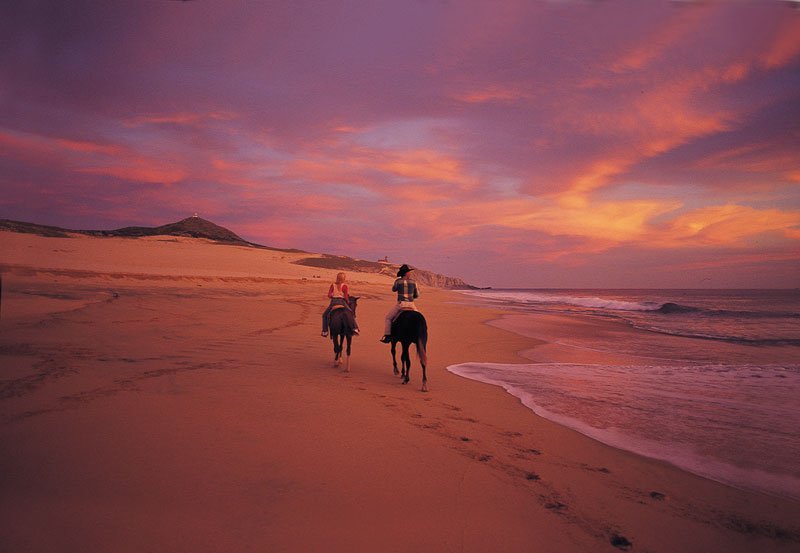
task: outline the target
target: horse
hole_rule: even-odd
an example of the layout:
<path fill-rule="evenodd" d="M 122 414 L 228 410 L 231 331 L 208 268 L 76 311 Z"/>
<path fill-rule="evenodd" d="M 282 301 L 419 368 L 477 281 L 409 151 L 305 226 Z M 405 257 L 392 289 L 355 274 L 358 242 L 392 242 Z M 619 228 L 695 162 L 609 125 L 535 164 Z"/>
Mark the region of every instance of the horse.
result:
<path fill-rule="evenodd" d="M 349 372 L 350 368 L 350 361 L 351 347 L 354 325 L 354 319 L 358 297 L 354 296 L 350 296 L 348 302 L 352 312 L 348 311 L 344 306 L 335 306 L 330 314 L 330 336 L 333 343 L 334 352 L 335 356 L 334 361 L 334 367 L 339 367 L 342 363 L 342 356 L 345 338 L 346 340 L 346 347 L 345 372 Z"/>
<path fill-rule="evenodd" d="M 426 371 L 427 359 L 426 349 L 428 336 L 426 319 L 419 311 L 408 310 L 401 312 L 393 322 L 391 328 L 391 350 L 394 374 L 399 375 L 396 359 L 396 345 L 399 341 L 402 346 L 401 360 L 403 385 L 408 383 L 411 363 L 409 350 L 411 343 L 415 344 L 422 369 L 422 386 L 421 391 L 428 392 Z"/>

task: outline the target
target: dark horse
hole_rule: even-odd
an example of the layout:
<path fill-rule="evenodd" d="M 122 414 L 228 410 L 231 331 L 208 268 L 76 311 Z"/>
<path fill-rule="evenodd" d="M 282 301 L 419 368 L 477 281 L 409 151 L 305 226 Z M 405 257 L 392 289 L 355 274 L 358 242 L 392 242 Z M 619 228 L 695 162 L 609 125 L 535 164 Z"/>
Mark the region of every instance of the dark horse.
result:
<path fill-rule="evenodd" d="M 354 319 L 358 297 L 350 296 L 349 303 L 351 311 L 347 310 L 344 306 L 334 308 L 330 314 L 330 336 L 333 343 L 335 357 L 334 362 L 334 366 L 339 367 L 342 363 L 342 357 L 344 342 L 346 338 L 346 348 L 345 371 L 349 373 L 351 347 L 354 325 Z"/>
<path fill-rule="evenodd" d="M 410 352 L 410 345 L 415 343 L 422 370 L 422 386 L 421 390 L 427 392 L 427 376 L 426 372 L 427 358 L 426 348 L 428 336 L 426 320 L 422 314 L 416 311 L 407 310 L 400 313 L 392 324 L 391 347 L 394 374 L 399 375 L 396 360 L 396 345 L 399 340 L 402 346 L 401 360 L 403 384 L 407 384 L 410 379 L 409 375 L 411 363 Z"/>

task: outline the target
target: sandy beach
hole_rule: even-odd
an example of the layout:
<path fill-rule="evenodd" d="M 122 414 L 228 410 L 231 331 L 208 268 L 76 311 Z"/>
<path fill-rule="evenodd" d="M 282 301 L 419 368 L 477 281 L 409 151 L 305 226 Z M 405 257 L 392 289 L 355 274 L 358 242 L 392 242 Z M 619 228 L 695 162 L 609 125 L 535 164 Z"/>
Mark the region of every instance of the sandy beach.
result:
<path fill-rule="evenodd" d="M 379 343 L 384 315 L 393 302 L 390 276 L 348 272 L 352 292 L 360 297 L 357 315 L 363 335 L 354 339 L 350 373 L 334 368 L 331 342 L 319 336 L 326 289 L 337 271 L 291 264 L 308 254 L 229 246 L 188 238 L 55 238 L 1 231 L 2 299 L 0 319 L 0 552 L 304 552 L 308 551 L 449 552 L 603 552 L 800 552 L 800 502 L 736 489 L 688 473 L 666 464 L 609 447 L 537 416 L 503 390 L 453 375 L 445 367 L 463 362 L 596 362 L 598 354 L 570 350 L 486 324 L 500 316 L 496 310 L 475 305 L 456 292 L 423 287 L 418 304 L 429 321 L 429 392 L 421 393 L 419 363 L 414 354 L 410 384 L 403 386 L 392 373 L 388 346 Z M 570 321 L 550 318 L 541 322 L 549 332 L 592 332 Z"/>

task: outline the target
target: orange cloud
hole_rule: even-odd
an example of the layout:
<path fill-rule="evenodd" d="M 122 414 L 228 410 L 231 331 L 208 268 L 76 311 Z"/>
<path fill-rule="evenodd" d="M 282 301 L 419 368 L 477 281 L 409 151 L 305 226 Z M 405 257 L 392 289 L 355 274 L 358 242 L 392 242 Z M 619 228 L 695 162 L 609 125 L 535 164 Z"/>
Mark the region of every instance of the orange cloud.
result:
<path fill-rule="evenodd" d="M 780 172 L 789 180 L 797 181 L 800 176 L 800 161 L 794 151 L 788 151 L 782 144 L 768 143 L 755 143 L 719 152 L 708 156 L 698 162 L 697 167 L 751 172 L 752 173 L 762 173 Z"/>
<path fill-rule="evenodd" d="M 780 29 L 775 33 L 775 37 L 766 52 L 761 56 L 761 62 L 764 67 L 768 69 L 772 69 L 785 66 L 800 54 L 800 18 L 796 17 L 794 13 L 783 19 Z"/>
<path fill-rule="evenodd" d="M 551 199 L 541 200 L 516 200 L 474 201 L 442 206 L 427 206 L 422 211 L 416 207 L 409 212 L 415 214 L 413 220 L 426 225 L 426 231 L 436 236 L 463 236 L 480 227 L 498 227 L 520 230 L 536 231 L 545 235 L 580 237 L 593 243 L 593 248 L 607 249 L 612 246 L 641 240 L 652 231 L 650 223 L 653 219 L 681 207 L 679 202 L 638 200 L 588 203 L 580 205 L 564 206 Z M 423 219 L 415 213 L 424 212 Z"/>
<path fill-rule="evenodd" d="M 231 112 L 217 112 L 195 113 L 179 112 L 168 114 L 151 114 L 138 116 L 124 121 L 125 125 L 131 127 L 141 126 L 151 124 L 195 125 L 210 120 L 227 121 L 235 119 L 239 116 Z"/>
<path fill-rule="evenodd" d="M 458 160 L 431 150 L 416 150 L 393 153 L 386 156 L 386 161 L 382 161 L 373 165 L 376 169 L 402 177 L 413 179 L 435 181 L 458 184 L 469 187 L 476 185 L 478 180 L 469 176 L 464 172 L 462 164 Z"/>
<path fill-rule="evenodd" d="M 751 246 L 758 237 L 772 233 L 793 241 L 800 239 L 800 211 L 755 208 L 738 205 L 712 206 L 677 214 L 682 205 L 680 201 L 637 200 L 590 202 L 565 206 L 552 198 L 546 199 L 475 201 L 438 205 L 430 205 L 398 206 L 397 211 L 422 230 L 421 234 L 430 236 L 432 240 L 469 235 L 480 228 L 500 228 L 534 232 L 546 236 L 575 238 L 576 242 L 562 249 L 530 253 L 531 259 L 554 260 L 581 254 L 596 254 L 622 245 L 652 249 L 686 248 L 699 249 L 713 247 L 741 248 Z"/>
<path fill-rule="evenodd" d="M 467 103 L 509 102 L 516 101 L 522 99 L 530 99 L 533 95 L 516 87 L 493 85 L 482 89 L 477 89 L 458 94 L 454 96 L 456 100 Z"/>
<path fill-rule="evenodd" d="M 113 162 L 85 166 L 77 168 L 79 172 L 108 175 L 122 179 L 153 184 L 173 184 L 182 180 L 188 176 L 188 172 L 180 166 L 167 164 L 147 159 L 134 159 L 122 160 L 118 159 Z"/>
<path fill-rule="evenodd" d="M 562 114 L 557 121 L 563 132 L 573 131 L 582 134 L 608 138 L 609 149 L 599 157 L 585 159 L 583 165 L 576 167 L 573 177 L 567 180 L 568 189 L 560 201 L 566 205 L 586 203 L 586 194 L 612 183 L 615 178 L 640 161 L 657 156 L 699 138 L 730 129 L 739 117 L 730 111 L 701 109 L 695 105 L 697 96 L 707 89 L 738 73 L 729 69 L 711 70 L 690 74 L 681 79 L 673 79 L 669 82 L 650 87 L 629 97 L 623 106 L 618 103 L 607 109 L 588 109 L 580 99 L 566 99 L 557 111 Z"/>
<path fill-rule="evenodd" d="M 344 146 L 330 151 L 318 152 L 312 156 L 300 154 L 281 169 L 283 176 L 313 182 L 350 184 L 393 195 L 422 198 L 429 200 L 449 198 L 453 186 L 460 190 L 472 189 L 479 184 L 479 179 L 469 174 L 459 160 L 432 150 L 382 150 L 360 147 L 348 148 Z M 388 188 L 395 184 L 403 184 L 392 188 Z"/>
<path fill-rule="evenodd" d="M 669 247 L 681 245 L 704 246 L 744 246 L 746 238 L 769 232 L 781 233 L 788 238 L 796 238 L 796 229 L 800 224 L 800 211 L 769 209 L 761 210 L 747 206 L 731 204 L 730 205 L 712 206 L 691 211 L 672 220 L 663 231 L 652 236 L 653 244 L 663 247 Z"/>
<path fill-rule="evenodd" d="M 116 145 L 100 144 L 91 142 L 79 141 L 64 139 L 56 139 L 54 143 L 68 150 L 81 153 L 111 155 L 119 155 L 122 153 L 122 149 Z"/>
<path fill-rule="evenodd" d="M 5 150 L 14 152 L 15 156 L 24 159 L 33 159 L 38 163 L 53 163 L 62 164 L 72 170 L 84 173 L 104 174 L 123 179 L 151 183 L 172 183 L 185 179 L 189 172 L 179 165 L 138 153 L 120 145 L 56 138 L 32 134 L 0 132 L 0 142 Z"/>
<path fill-rule="evenodd" d="M 56 139 L 41 135 L 5 130 L 0 130 L 0 143 L 4 155 L 8 157 L 12 156 L 23 159 L 48 159 L 52 161 L 60 161 L 64 158 L 63 148 Z"/>

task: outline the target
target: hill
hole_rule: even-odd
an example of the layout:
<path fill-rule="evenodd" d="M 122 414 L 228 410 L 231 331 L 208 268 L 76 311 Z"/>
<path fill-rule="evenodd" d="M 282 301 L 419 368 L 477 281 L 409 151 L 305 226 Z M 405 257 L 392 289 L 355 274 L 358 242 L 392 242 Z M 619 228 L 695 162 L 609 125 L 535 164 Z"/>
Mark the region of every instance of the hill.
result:
<path fill-rule="evenodd" d="M 180 236 L 209 239 L 218 242 L 246 245 L 250 244 L 231 231 L 195 215 L 177 222 L 152 228 L 148 227 L 125 227 L 110 232 L 112 236 L 134 237 L 164 235 L 171 236 Z"/>
<path fill-rule="evenodd" d="M 197 216 L 193 216 L 177 222 L 155 227 L 125 227 L 114 230 L 75 230 L 10 220 L 0 220 L 0 230 L 9 230 L 14 232 L 29 233 L 52 237 L 67 237 L 71 234 L 77 234 L 102 237 L 121 237 L 134 238 L 150 236 L 177 236 L 208 239 L 218 243 L 245 246 L 290 252 L 301 252 L 303 250 L 274 248 L 249 242 L 243 239 L 230 230 Z"/>
<path fill-rule="evenodd" d="M 234 245 L 273 250 L 296 253 L 307 253 L 302 250 L 274 248 L 253 243 L 243 239 L 228 229 L 196 216 L 176 222 L 156 227 L 126 227 L 114 230 L 75 230 L 24 222 L 0 219 L 0 229 L 15 232 L 35 234 L 48 237 L 68 237 L 75 234 L 100 237 L 117 237 L 134 238 L 153 236 L 175 236 L 207 239 L 223 245 Z M 400 265 L 355 259 L 350 257 L 320 254 L 299 260 L 297 264 L 328 269 L 368 273 L 376 273 L 394 277 Z M 460 289 L 470 289 L 475 288 L 459 278 L 446 276 L 423 269 L 416 269 L 414 278 L 421 284 L 443 288 Z"/>

